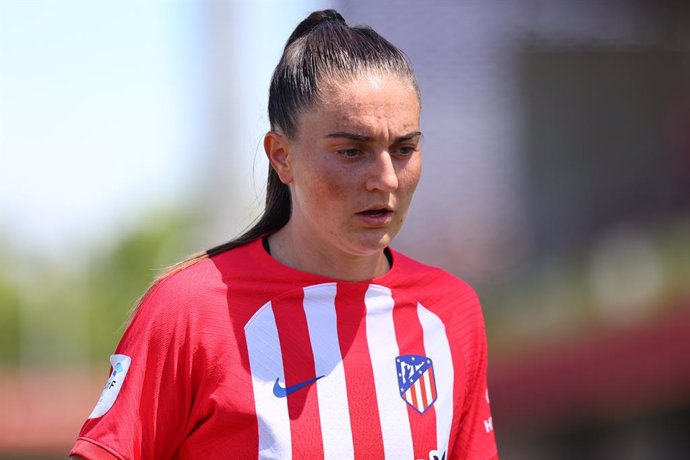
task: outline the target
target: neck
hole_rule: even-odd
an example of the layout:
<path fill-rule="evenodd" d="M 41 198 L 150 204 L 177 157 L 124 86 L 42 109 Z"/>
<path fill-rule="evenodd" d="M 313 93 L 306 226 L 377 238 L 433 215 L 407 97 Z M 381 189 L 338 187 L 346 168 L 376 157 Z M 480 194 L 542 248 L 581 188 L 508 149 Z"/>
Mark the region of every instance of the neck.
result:
<path fill-rule="evenodd" d="M 325 277 L 348 281 L 365 281 L 385 274 L 391 268 L 383 249 L 374 254 L 361 256 L 348 254 L 333 248 L 329 248 L 311 241 L 304 241 L 300 234 L 294 231 L 289 223 L 284 227 L 268 238 L 272 257 L 281 263 L 295 269 Z"/>

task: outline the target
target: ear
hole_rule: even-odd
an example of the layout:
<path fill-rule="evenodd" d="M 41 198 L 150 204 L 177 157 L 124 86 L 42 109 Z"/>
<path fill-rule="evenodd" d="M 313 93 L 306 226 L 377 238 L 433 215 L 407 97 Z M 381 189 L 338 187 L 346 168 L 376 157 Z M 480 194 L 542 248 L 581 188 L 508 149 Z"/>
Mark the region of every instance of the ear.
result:
<path fill-rule="evenodd" d="M 293 175 L 289 160 L 290 146 L 288 139 L 283 135 L 274 131 L 269 131 L 264 138 L 264 150 L 272 167 L 278 175 L 281 181 L 285 184 L 291 183 L 293 179 Z"/>

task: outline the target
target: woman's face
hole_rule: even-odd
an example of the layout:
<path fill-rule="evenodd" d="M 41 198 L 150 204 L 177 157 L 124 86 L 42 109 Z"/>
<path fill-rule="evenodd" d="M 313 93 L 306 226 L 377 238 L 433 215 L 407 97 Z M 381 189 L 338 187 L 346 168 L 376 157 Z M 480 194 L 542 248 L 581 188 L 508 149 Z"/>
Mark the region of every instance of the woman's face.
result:
<path fill-rule="evenodd" d="M 290 223 L 301 237 L 313 244 L 320 244 L 322 249 L 339 251 L 345 255 L 356 256 L 370 256 L 380 252 L 398 233 L 405 218 L 422 170 L 419 120 L 420 108 L 418 97 L 410 82 L 395 75 L 367 74 L 350 81 L 336 81 L 324 87 L 322 101 L 299 116 L 297 138 L 289 140 L 284 170 L 279 172 L 281 179 L 289 184 L 293 205 Z"/>

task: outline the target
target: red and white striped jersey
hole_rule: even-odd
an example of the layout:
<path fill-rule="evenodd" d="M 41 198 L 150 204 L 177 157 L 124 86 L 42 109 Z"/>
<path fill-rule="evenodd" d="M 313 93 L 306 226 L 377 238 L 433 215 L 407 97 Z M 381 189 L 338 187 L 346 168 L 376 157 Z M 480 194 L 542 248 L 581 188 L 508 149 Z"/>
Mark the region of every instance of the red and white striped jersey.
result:
<path fill-rule="evenodd" d="M 112 371 L 99 402 L 82 429 L 71 454 L 102 458 L 297 458 L 484 459 L 497 458 L 486 384 L 486 343 L 483 320 L 477 297 L 465 283 L 441 270 L 427 267 L 393 251 L 393 267 L 387 274 L 366 282 L 343 282 L 293 270 L 273 260 L 258 241 L 198 262 L 166 278 L 149 291 L 111 359 Z"/>

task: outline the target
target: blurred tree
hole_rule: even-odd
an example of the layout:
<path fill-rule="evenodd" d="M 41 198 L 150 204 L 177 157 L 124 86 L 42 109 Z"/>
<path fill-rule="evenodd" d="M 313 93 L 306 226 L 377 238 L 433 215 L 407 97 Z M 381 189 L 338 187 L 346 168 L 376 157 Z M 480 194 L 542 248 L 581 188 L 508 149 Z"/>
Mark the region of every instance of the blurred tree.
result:
<path fill-rule="evenodd" d="M 85 275 L 83 288 L 87 294 L 89 321 L 89 341 L 91 345 L 90 359 L 103 363 L 103 357 L 109 355 L 115 347 L 125 327 L 131 310 L 155 278 L 165 271 L 167 267 L 184 258 L 190 251 L 194 219 L 188 214 L 164 211 L 152 213 L 150 218 L 143 224 L 124 235 L 111 250 L 99 254 L 91 264 Z"/>
<path fill-rule="evenodd" d="M 87 261 L 75 268 L 38 258 L 27 261 L 28 257 L 9 247 L 0 248 L 3 263 L 0 267 L 0 369 L 26 365 L 31 367 L 60 366 L 90 362 L 101 365 L 114 348 L 122 332 L 130 310 L 156 276 L 190 252 L 196 220 L 191 214 L 183 211 L 160 210 L 149 213 L 146 221 L 126 232 L 110 246 L 95 248 Z M 23 266 L 28 267 L 25 274 L 20 270 Z M 23 259 L 23 264 L 12 263 Z"/>
<path fill-rule="evenodd" d="M 17 283 L 12 280 L 3 269 L 0 273 L 0 368 L 12 365 L 16 365 L 19 361 L 19 356 L 20 310 L 21 297 L 20 288 Z M 8 260 L 4 256 L 2 260 Z"/>

